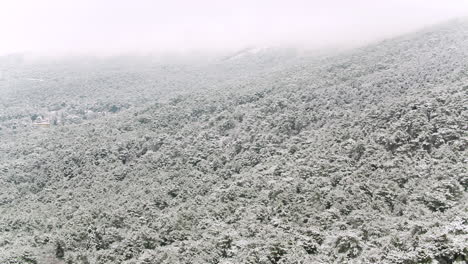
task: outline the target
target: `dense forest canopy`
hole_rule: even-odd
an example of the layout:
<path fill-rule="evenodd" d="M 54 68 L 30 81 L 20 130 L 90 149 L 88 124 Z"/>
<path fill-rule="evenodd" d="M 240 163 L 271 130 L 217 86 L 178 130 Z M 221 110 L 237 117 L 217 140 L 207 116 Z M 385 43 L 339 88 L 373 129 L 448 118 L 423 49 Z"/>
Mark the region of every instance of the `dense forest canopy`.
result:
<path fill-rule="evenodd" d="M 90 58 L 26 62 L 20 56 L 0 57 L 0 263 L 249 263 L 254 264 L 307 263 L 464 263 L 468 260 L 468 179 L 467 175 L 468 115 L 468 22 L 456 21 L 351 51 L 304 56 L 297 51 L 285 49 L 248 50 L 214 60 L 170 63 L 144 57 Z M 49 127 L 37 127 L 37 120 L 47 120 Z"/>

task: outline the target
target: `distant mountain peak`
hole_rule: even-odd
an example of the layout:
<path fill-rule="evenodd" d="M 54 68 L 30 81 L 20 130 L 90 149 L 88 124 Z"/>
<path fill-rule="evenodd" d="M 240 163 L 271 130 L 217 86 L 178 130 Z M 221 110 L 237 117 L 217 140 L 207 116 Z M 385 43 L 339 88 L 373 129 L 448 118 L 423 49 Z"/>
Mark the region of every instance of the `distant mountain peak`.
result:
<path fill-rule="evenodd" d="M 260 54 L 272 49 L 270 46 L 251 46 L 244 48 L 233 53 L 225 57 L 223 60 L 234 60 L 247 57 L 249 56 L 256 55 Z"/>

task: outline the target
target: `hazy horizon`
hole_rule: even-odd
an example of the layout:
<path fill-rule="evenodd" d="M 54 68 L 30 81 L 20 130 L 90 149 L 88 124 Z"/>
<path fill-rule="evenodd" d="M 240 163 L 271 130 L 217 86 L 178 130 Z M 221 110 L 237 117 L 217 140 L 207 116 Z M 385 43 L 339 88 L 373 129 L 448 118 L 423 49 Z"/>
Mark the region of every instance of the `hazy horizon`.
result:
<path fill-rule="evenodd" d="M 367 0 L 349 1 L 332 0 L 327 2 L 298 0 L 284 1 L 270 1 L 262 0 L 251 2 L 244 0 L 234 2 L 208 0 L 196 1 L 188 1 L 178 0 L 169 2 L 141 0 L 137 1 L 109 0 L 94 2 L 89 0 L 77 1 L 47 0 L 43 1 L 19 0 L 7 0 L 0 3 L 0 30 L 2 37 L 0 44 L 0 55 L 15 53 L 29 53 L 50 55 L 61 54 L 120 54 L 124 53 L 214 51 L 232 50 L 252 46 L 300 46 L 313 49 L 334 46 L 359 45 L 402 34 L 455 18 L 468 17 L 468 2 L 454 0 L 446 1 L 400 0 L 381 2 Z"/>

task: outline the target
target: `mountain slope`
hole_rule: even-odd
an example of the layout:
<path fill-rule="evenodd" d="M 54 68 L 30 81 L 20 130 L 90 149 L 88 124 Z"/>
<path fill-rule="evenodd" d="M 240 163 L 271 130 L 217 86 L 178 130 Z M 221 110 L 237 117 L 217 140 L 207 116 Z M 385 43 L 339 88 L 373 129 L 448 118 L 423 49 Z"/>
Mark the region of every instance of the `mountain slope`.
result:
<path fill-rule="evenodd" d="M 141 106 L 78 124 L 59 126 L 47 131 L 31 131 L 26 138 L 2 142 L 0 189 L 0 260 L 9 263 L 50 263 L 54 261 L 72 263 L 426 263 L 432 260 L 448 263 L 467 260 L 468 251 L 467 173 L 466 169 L 468 67 L 468 23 L 454 22 L 442 26 L 338 55 L 298 63 L 237 82 L 229 78 L 223 86 L 212 85 L 156 103 L 146 102 Z"/>

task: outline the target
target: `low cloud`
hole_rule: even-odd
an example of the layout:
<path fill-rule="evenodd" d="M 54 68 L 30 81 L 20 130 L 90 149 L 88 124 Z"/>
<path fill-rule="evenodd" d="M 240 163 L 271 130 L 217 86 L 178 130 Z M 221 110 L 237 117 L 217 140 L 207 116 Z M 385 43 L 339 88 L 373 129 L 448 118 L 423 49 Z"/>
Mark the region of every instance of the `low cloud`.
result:
<path fill-rule="evenodd" d="M 300 45 L 304 47 L 317 48 L 333 45 L 357 45 L 408 32 L 453 18 L 468 16 L 468 1 L 446 0 L 442 1 L 428 0 L 404 0 L 384 1 L 362 0 L 347 1 L 343 0 L 320 1 L 292 0 L 285 1 L 265 0 L 250 1 L 246 0 L 229 1 L 203 0 L 196 1 L 182 0 L 164 1 L 134 0 L 103 0 L 99 1 L 85 0 L 78 1 L 64 0 L 6 0 L 0 2 L 0 55 L 16 52 L 27 52 L 48 54 L 67 53 L 84 53 L 109 54 L 135 52 L 160 52 L 217 51 L 259 45 Z"/>

